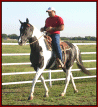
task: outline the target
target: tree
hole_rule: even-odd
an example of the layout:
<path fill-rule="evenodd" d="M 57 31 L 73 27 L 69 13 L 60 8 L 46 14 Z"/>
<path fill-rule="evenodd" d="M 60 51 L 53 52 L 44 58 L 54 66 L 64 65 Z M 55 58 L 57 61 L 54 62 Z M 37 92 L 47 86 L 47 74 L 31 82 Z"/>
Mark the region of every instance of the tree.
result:
<path fill-rule="evenodd" d="M 96 41 L 96 37 L 91 37 L 90 40 L 95 41 Z"/>
<path fill-rule="evenodd" d="M 16 34 L 12 34 L 7 36 L 11 39 L 18 39 L 18 36 Z"/>
<path fill-rule="evenodd" d="M 85 40 L 90 40 L 90 36 L 85 36 Z"/>
<path fill-rule="evenodd" d="M 8 38 L 7 34 L 2 34 L 2 38 L 4 39 Z"/>

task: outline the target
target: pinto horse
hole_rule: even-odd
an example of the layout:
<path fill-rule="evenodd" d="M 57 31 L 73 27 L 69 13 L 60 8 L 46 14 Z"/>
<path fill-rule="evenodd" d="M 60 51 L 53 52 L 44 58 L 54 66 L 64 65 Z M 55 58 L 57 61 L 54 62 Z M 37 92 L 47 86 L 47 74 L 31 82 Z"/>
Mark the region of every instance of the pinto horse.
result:
<path fill-rule="evenodd" d="M 45 82 L 44 78 L 42 74 L 44 69 L 48 68 L 49 70 L 49 64 L 53 64 L 51 63 L 50 63 L 52 59 L 57 59 L 53 56 L 55 56 L 53 51 L 48 50 L 46 46 L 45 39 L 43 33 L 39 31 L 36 27 L 30 24 L 28 19 L 27 17 L 26 22 L 22 22 L 19 20 L 21 24 L 20 31 L 20 35 L 18 41 L 19 45 L 24 45 L 28 40 L 30 45 L 31 51 L 30 56 L 30 60 L 34 69 L 36 72 L 35 79 L 34 77 L 31 90 L 28 100 L 32 100 L 34 96 L 33 97 L 34 89 L 35 85 L 39 77 L 40 77 L 41 80 L 44 86 L 45 90 L 45 96 L 48 97 L 48 89 Z M 64 90 L 61 94 L 61 96 L 64 96 L 66 92 L 67 87 L 69 83 L 70 79 L 71 78 L 73 86 L 75 92 L 79 92 L 78 91 L 76 88 L 71 70 L 75 60 L 76 60 L 78 66 L 81 70 L 82 71 L 86 74 L 90 75 L 90 72 L 88 70 L 87 71 L 83 65 L 80 52 L 79 48 L 75 45 L 73 45 L 73 44 L 69 42 L 64 42 L 71 48 L 65 51 L 67 52 L 63 53 L 66 54 L 65 62 L 64 66 L 66 67 L 62 68 L 65 73 L 66 71 L 66 81 Z M 52 62 L 54 62 L 53 60 Z"/>

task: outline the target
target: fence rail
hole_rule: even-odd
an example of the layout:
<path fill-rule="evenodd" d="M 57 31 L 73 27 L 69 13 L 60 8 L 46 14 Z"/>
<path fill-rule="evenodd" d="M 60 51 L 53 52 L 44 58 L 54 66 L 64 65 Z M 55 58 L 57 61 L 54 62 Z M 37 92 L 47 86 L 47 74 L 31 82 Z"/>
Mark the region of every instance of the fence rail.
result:
<path fill-rule="evenodd" d="M 74 43 L 72 44 L 81 45 L 96 45 L 96 43 Z M 17 43 L 2 43 L 2 45 L 20 45 Z M 26 43 L 26 45 L 29 45 L 29 43 Z"/>
<path fill-rule="evenodd" d="M 9 53 L 11 54 L 6 53 L 8 54 L 2 54 L 2 56 L 20 56 L 23 55 L 21 56 L 30 55 L 30 53 Z M 96 54 L 96 52 L 81 52 L 81 54 Z"/>
<path fill-rule="evenodd" d="M 25 62 L 23 63 L 2 63 L 2 66 L 5 66 L 8 65 L 6 66 L 10 65 L 8 66 L 13 65 L 31 65 L 31 62 Z M 82 60 L 82 62 L 96 62 L 96 60 Z M 76 62 L 76 61 L 75 60 L 75 62 Z"/>
<path fill-rule="evenodd" d="M 29 71 L 27 72 L 18 72 L 6 73 L 2 73 L 2 76 L 7 75 L 15 75 L 28 74 L 33 74 L 37 72 L 35 71 Z M 63 70 L 51 70 L 51 73 L 54 72 L 63 72 Z M 88 70 L 96 70 L 96 68 L 85 68 Z M 80 71 L 80 69 L 72 69 L 72 71 Z M 47 71 L 43 71 L 43 73 L 47 73 L 50 72 L 48 69 Z"/>
<path fill-rule="evenodd" d="M 49 73 L 49 79 L 47 79 L 44 81 L 49 82 L 50 86 L 52 86 L 52 81 L 56 81 L 65 80 L 66 78 L 51 79 L 51 73 L 54 72 L 63 72 L 63 70 L 50 70 L 46 71 L 43 71 L 43 73 Z M 27 74 L 32 74 L 36 73 L 36 71 L 32 71 L 34 72 L 30 71 L 28 72 L 20 72 L 6 73 L 2 73 L 2 76 L 12 75 Z M 18 82 L 14 82 L 2 83 L 2 85 L 8 85 L 17 84 L 32 83 L 32 81 L 22 81 Z M 30 53 L 9 53 L 11 54 L 7 53 L 6 54 L 2 54 L 2 56 L 13 56 L 26 55 L 30 55 Z M 3 66 L 8 65 L 28 65 L 32 64 L 29 62 L 23 62 L 25 63 L 2 63 Z M 74 77 L 74 79 L 78 79 L 89 78 L 94 78 L 97 76 L 95 75 L 91 76 L 86 76 L 78 77 Z M 72 44 L 81 45 L 96 45 L 96 43 L 74 43 Z M 18 43 L 2 43 L 2 45 L 18 45 Z M 96 54 L 96 52 L 81 52 L 81 54 Z M 96 62 L 96 60 L 83 60 L 83 62 Z M 85 68 L 88 70 L 96 70 L 96 68 Z M 72 69 L 72 71 L 80 71 L 80 69 Z M 41 82 L 41 80 L 39 80 L 36 82 Z M 27 46 L 29 43 L 26 43 Z"/>
<path fill-rule="evenodd" d="M 21 84 L 28 83 L 32 83 L 32 81 L 23 81 L 19 82 L 12 82 L 6 83 L 2 83 L 2 85 L 8 85 Z M 91 76 L 87 76 L 77 77 L 73 77 L 73 79 L 78 79 L 91 78 L 95 78 L 97 76 L 95 75 Z M 49 80 L 51 79 L 46 79 L 45 82 L 55 81 L 59 81 L 67 79 L 65 78 L 60 78 L 56 79 L 53 79 Z M 41 82 L 41 80 L 37 80 L 37 82 Z M 53 84 L 49 85 L 52 86 L 52 85 Z"/>

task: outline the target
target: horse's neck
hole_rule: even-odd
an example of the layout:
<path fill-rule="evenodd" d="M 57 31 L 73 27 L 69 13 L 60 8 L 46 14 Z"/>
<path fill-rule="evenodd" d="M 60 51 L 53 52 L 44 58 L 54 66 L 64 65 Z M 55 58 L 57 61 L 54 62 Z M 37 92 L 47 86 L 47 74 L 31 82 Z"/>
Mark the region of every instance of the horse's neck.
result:
<path fill-rule="evenodd" d="M 34 29 L 32 37 L 34 37 L 35 36 L 38 40 L 42 34 L 34 25 Z"/>
<path fill-rule="evenodd" d="M 46 45 L 44 39 L 45 38 L 41 35 L 43 35 L 34 25 L 34 29 L 32 37 L 34 37 L 34 36 L 38 39 L 39 43 L 39 45 L 44 49 L 42 50 L 47 50 Z"/>

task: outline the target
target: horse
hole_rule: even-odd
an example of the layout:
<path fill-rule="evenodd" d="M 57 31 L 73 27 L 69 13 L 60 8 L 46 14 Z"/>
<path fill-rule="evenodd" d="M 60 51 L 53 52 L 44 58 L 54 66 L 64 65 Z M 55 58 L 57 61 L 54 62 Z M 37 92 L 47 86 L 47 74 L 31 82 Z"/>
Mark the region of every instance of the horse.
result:
<path fill-rule="evenodd" d="M 27 18 L 26 17 L 26 22 L 23 22 L 19 20 L 20 24 L 21 24 L 20 29 L 20 35 L 18 40 L 18 44 L 21 46 L 26 44 L 28 40 L 30 45 L 31 51 L 30 56 L 30 60 L 32 64 L 32 66 L 36 72 L 36 74 L 33 80 L 32 86 L 30 94 L 28 98 L 28 100 L 32 100 L 34 96 L 34 91 L 35 85 L 39 77 L 40 77 L 42 83 L 43 83 L 45 90 L 45 97 L 46 97 L 50 96 L 48 94 L 49 91 L 44 79 L 43 75 L 42 74 L 44 69 L 51 69 L 48 67 L 52 67 L 47 65 L 51 64 L 52 66 L 53 62 L 55 62 L 50 60 L 56 59 L 54 52 L 55 54 L 55 52 L 48 50 L 46 45 L 44 36 L 45 34 L 39 30 L 34 26 L 29 23 L 29 19 Z M 66 58 L 64 59 L 65 61 L 64 68 L 62 68 L 65 73 L 66 73 L 65 86 L 63 92 L 62 91 L 61 96 L 64 96 L 66 93 L 67 87 L 71 78 L 73 86 L 74 89 L 74 92 L 78 92 L 78 91 L 75 84 L 71 70 L 73 66 L 75 59 L 78 66 L 81 70 L 83 72 L 88 75 L 90 75 L 90 72 L 87 70 L 86 69 L 83 64 L 82 61 L 81 57 L 81 53 L 77 45 L 71 43 L 66 41 L 64 41 L 70 48 L 71 49 L 67 49 L 64 54 L 66 54 Z M 50 63 L 51 61 L 52 63 Z"/>

